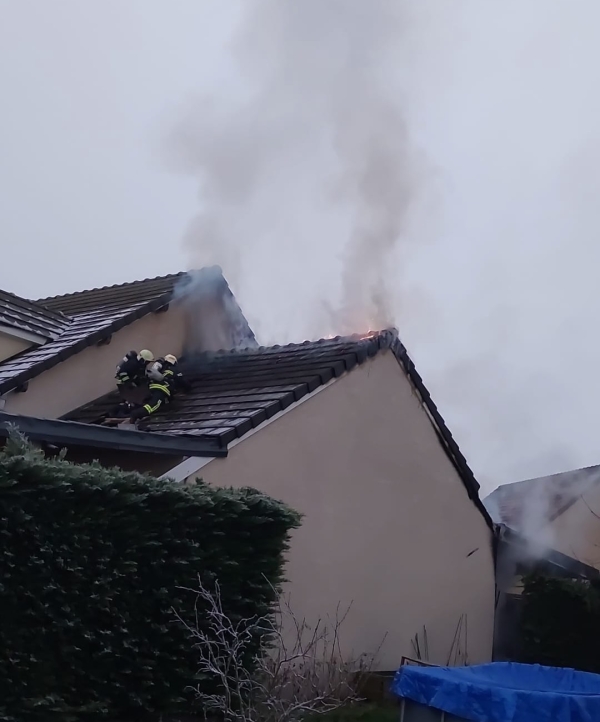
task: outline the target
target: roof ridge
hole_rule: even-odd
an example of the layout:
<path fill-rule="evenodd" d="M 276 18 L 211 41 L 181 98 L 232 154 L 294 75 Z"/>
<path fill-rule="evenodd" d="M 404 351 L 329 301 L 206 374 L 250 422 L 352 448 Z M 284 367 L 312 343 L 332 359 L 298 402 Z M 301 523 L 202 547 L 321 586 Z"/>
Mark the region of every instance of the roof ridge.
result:
<path fill-rule="evenodd" d="M 169 279 L 173 279 L 185 276 L 189 271 L 180 271 L 180 272 L 131 281 L 103 286 L 62 294 L 40 298 L 32 301 L 34 303 L 42 304 L 47 301 L 77 297 L 93 292 L 120 288 L 153 281 L 163 281 Z"/>
<path fill-rule="evenodd" d="M 301 341 L 282 344 L 263 345 L 256 347 L 246 347 L 230 349 L 221 349 L 214 351 L 205 351 L 194 355 L 193 358 L 199 360 L 210 360 L 216 358 L 247 355 L 256 355 L 274 350 L 290 350 L 294 348 L 313 347 L 317 345 L 328 346 L 343 343 L 356 343 L 378 341 L 381 349 L 391 346 L 398 337 L 397 328 L 391 327 L 382 330 L 351 334 L 323 337 L 312 340 L 308 339 Z M 185 355 L 182 354 L 182 362 Z"/>
<path fill-rule="evenodd" d="M 544 482 L 554 480 L 559 480 L 559 477 L 571 477 L 570 479 L 565 478 L 565 481 L 576 481 L 571 476 L 577 474 L 589 473 L 596 470 L 600 471 L 600 464 L 593 464 L 591 465 L 574 469 L 568 469 L 550 474 L 525 479 L 521 479 L 517 481 L 500 484 L 490 494 L 502 489 L 510 488 L 514 488 L 520 485 L 524 485 L 537 482 Z"/>
<path fill-rule="evenodd" d="M 29 306 L 33 306 L 37 309 L 46 313 L 58 321 L 71 321 L 72 319 L 60 311 L 56 311 L 48 308 L 38 300 L 32 300 L 6 290 L 0 288 L 0 295 L 4 294 L 14 300 L 15 304 L 24 309 L 30 311 Z"/>

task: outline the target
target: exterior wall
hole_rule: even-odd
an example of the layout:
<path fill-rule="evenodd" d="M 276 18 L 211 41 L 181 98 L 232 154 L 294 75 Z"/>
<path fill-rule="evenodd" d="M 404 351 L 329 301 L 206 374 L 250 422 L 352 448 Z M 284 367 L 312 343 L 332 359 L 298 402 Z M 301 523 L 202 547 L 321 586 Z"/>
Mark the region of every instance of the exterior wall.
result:
<path fill-rule="evenodd" d="M 600 485 L 596 485 L 586 492 L 570 507 L 550 524 L 550 543 L 553 548 L 579 561 L 594 567 L 600 570 Z"/>
<path fill-rule="evenodd" d="M 0 332 L 0 361 L 10 358 L 32 346 L 33 342 Z"/>
<path fill-rule="evenodd" d="M 359 653 L 375 651 L 385 637 L 378 664 L 380 669 L 396 669 L 402 655 L 415 656 L 412 641 L 417 633 L 422 651 L 426 629 L 430 662 L 446 664 L 462 616 L 461 644 L 468 632 L 468 662 L 476 663 L 492 659 L 495 593 L 492 532 L 473 503 L 442 447 L 406 376 L 390 351 L 369 361 L 231 449 L 228 458 L 211 460 L 196 476 L 218 486 L 250 485 L 278 498 L 305 514 L 302 527 L 294 533 L 287 567 L 291 603 L 297 616 L 313 622 L 353 603 L 342 629 L 342 647 Z"/>
<path fill-rule="evenodd" d="M 171 352 L 178 356 L 183 348 L 184 334 L 184 318 L 182 309 L 172 304 L 166 312 L 152 313 L 139 319 L 114 334 L 109 344 L 101 346 L 92 346 L 69 358 L 31 380 L 26 392 L 7 394 L 4 412 L 48 418 L 56 418 L 112 390 L 115 386 L 114 378 L 116 366 L 127 351 L 133 349 L 150 348 L 157 357 Z"/>

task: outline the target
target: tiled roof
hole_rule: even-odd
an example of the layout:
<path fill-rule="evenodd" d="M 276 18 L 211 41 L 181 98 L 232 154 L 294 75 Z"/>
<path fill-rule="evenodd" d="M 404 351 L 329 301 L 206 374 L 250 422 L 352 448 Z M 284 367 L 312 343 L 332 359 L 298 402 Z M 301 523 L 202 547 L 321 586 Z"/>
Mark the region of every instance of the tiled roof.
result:
<path fill-rule="evenodd" d="M 489 516 L 479 501 L 478 484 L 450 433 L 395 331 L 386 330 L 366 337 L 354 336 L 249 350 L 202 355 L 192 363 L 182 358 L 182 370 L 192 385 L 192 392 L 175 398 L 169 407 L 150 418 L 142 428 L 163 433 L 217 439 L 225 446 L 332 379 L 340 376 L 385 349 L 391 349 L 404 369 L 427 410 L 442 445 L 458 471 L 471 497 L 489 522 Z M 93 424 L 119 402 L 114 392 L 72 412 L 64 418 Z"/>
<path fill-rule="evenodd" d="M 63 313 L 49 309 L 38 302 L 33 302 L 4 291 L 0 291 L 0 324 L 47 339 L 56 339 L 69 324 L 69 320 Z"/>
<path fill-rule="evenodd" d="M 583 493 L 600 480 L 600 465 L 504 485 L 500 486 L 485 499 L 484 503 L 495 522 L 504 524 L 517 531 L 527 530 L 531 532 L 536 528 L 540 528 L 554 520 L 568 509 Z"/>
<path fill-rule="evenodd" d="M 20 386 L 41 373 L 82 350 L 109 337 L 113 333 L 139 318 L 168 304 L 176 281 L 185 274 L 178 274 L 43 299 L 36 302 L 49 308 L 55 314 L 66 313 L 72 318 L 56 339 L 0 363 L 0 393 L 4 393 Z"/>
<path fill-rule="evenodd" d="M 185 276 L 184 272 L 164 276 L 121 284 L 109 286 L 57 296 L 40 299 L 36 302 L 50 309 L 72 316 L 107 310 L 116 312 L 136 307 L 153 299 L 171 293 L 176 282 Z"/>

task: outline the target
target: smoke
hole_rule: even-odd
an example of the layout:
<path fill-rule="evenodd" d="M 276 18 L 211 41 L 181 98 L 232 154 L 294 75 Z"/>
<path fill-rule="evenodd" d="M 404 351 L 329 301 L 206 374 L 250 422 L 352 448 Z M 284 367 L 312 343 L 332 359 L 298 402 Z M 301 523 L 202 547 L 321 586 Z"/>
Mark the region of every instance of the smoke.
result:
<path fill-rule="evenodd" d="M 257 346 L 256 340 L 240 308 L 223 278 L 222 271 L 218 266 L 210 266 L 197 270 L 191 271 L 184 275 L 174 287 L 173 300 L 180 305 L 184 313 L 185 325 L 185 334 L 184 355 L 188 357 L 204 351 L 211 351 L 253 348 Z"/>
<path fill-rule="evenodd" d="M 576 12 L 557 2 L 500 3 L 360 0 L 247 0 L 237 33 L 226 55 L 235 59 L 239 76 L 191 103 L 171 135 L 167 148 L 170 166 L 189 174 L 199 188 L 199 208 L 185 241 L 191 267 L 219 263 L 261 343 L 279 343 L 392 323 L 399 328 L 418 369 L 486 493 L 499 484 L 597 463 L 596 417 L 599 346 L 597 336 L 600 213 L 596 201 L 600 187 L 600 99 L 590 91 L 600 80 L 597 37 L 600 5 L 582 0 Z"/>
<path fill-rule="evenodd" d="M 394 309 L 402 282 L 402 264 L 409 264 L 412 247 L 423 240 L 427 223 L 421 221 L 424 207 L 433 199 L 431 170 L 407 131 L 402 85 L 394 68 L 404 64 L 401 50 L 416 21 L 405 4 L 390 0 L 318 0 L 285 3 L 278 0 L 250 0 L 232 48 L 243 75 L 244 91 L 203 98 L 191 107 L 172 133 L 169 144 L 170 161 L 199 180 L 201 209 L 188 230 L 185 241 L 192 268 L 218 262 L 244 308 L 256 308 L 256 297 L 270 298 L 250 320 L 263 342 L 277 342 L 388 327 L 395 322 Z"/>
<path fill-rule="evenodd" d="M 483 501 L 494 521 L 503 523 L 520 533 L 529 544 L 528 553 L 531 559 L 543 557 L 547 550 L 554 549 L 585 563 L 596 565 L 587 558 L 592 547 L 588 539 L 593 538 L 600 523 L 592 506 L 596 506 L 596 502 L 591 498 L 591 507 L 586 495 L 598 486 L 600 479 L 600 467 L 596 466 L 566 472 L 501 486 Z M 565 523 L 561 515 L 568 512 L 572 503 L 577 503 L 577 513 Z M 594 529 L 590 535 L 590 524 Z M 582 552 L 587 556 L 582 558 Z"/>

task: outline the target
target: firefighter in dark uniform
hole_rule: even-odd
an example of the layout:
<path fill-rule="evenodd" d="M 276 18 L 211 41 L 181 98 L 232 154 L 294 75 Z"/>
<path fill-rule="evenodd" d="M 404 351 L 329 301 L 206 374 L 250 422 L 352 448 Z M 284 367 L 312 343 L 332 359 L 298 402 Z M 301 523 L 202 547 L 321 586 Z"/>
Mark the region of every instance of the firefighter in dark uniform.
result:
<path fill-rule="evenodd" d="M 154 359 L 152 352 L 146 349 L 139 352 L 131 351 L 126 354 L 117 368 L 116 377 L 115 375 L 118 390 L 122 398 L 124 392 L 147 384 L 147 367 Z"/>
<path fill-rule="evenodd" d="M 178 390 L 189 391 L 191 387 L 177 368 L 177 359 L 173 354 L 168 354 L 163 359 L 159 359 L 148 368 L 147 373 L 149 380 L 149 395 L 145 403 L 134 410 L 129 421 L 133 423 L 155 413 L 162 407 L 169 403 Z"/>

